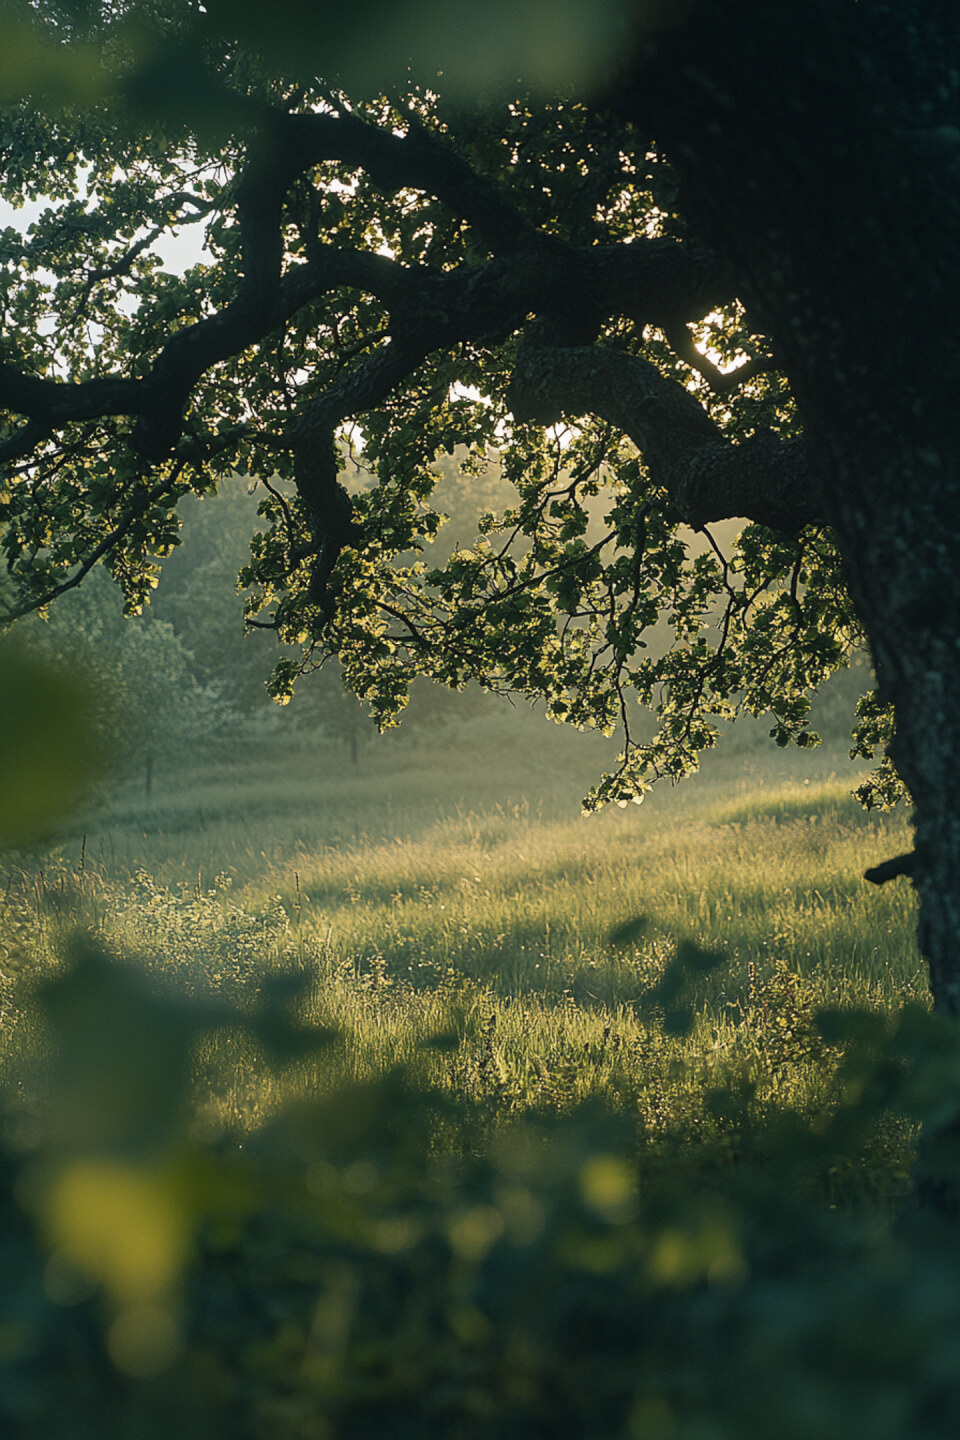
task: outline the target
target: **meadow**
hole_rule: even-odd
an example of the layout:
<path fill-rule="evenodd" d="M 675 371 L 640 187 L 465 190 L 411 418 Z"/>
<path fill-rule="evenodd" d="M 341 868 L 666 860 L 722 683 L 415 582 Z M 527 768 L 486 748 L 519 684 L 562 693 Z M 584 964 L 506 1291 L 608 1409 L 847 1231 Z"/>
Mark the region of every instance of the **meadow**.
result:
<path fill-rule="evenodd" d="M 148 802 L 133 785 L 109 798 L 51 851 L 8 869 L 7 908 L 35 912 L 46 965 L 55 966 L 65 927 L 87 926 L 117 951 L 192 992 L 246 1002 L 273 973 L 302 975 L 301 1020 L 337 1030 L 337 1045 L 315 1063 L 286 1073 L 281 1087 L 255 1063 L 206 1055 L 205 1069 L 221 1077 L 215 1111 L 223 1124 L 254 1130 L 293 1090 L 308 1093 L 404 1067 L 421 1083 L 455 1089 L 493 1087 L 510 1110 L 568 1105 L 629 1086 L 643 1114 L 663 1104 L 664 1072 L 683 1070 L 689 1095 L 702 1090 L 705 1076 L 738 1060 L 750 1064 L 762 1086 L 797 1095 L 820 1084 L 821 1068 L 805 1065 L 809 1034 L 784 1024 L 783 1004 L 809 1018 L 817 1008 L 867 1006 L 886 1012 L 925 995 L 925 975 L 914 945 L 912 891 L 905 883 L 876 888 L 862 882 L 864 868 L 910 845 L 907 820 L 864 813 L 849 794 L 857 776 L 840 750 L 810 759 L 759 752 L 716 758 L 687 786 L 657 789 L 644 806 L 581 817 L 578 802 L 609 748 L 596 737 L 571 736 L 534 718 L 507 716 L 422 747 L 387 739 L 352 768 L 333 746 L 286 757 L 234 755 L 220 763 L 162 776 Z M 649 1023 L 657 988 L 680 943 L 691 943 L 719 960 L 709 974 L 688 977 L 689 1029 L 667 1037 Z M 430 1037 L 458 1034 L 456 1063 Z"/>
<path fill-rule="evenodd" d="M 910 846 L 908 818 L 864 813 L 849 794 L 857 778 L 842 750 L 793 755 L 734 744 L 681 788 L 660 787 L 644 805 L 583 818 L 578 802 L 609 754 L 604 742 L 508 713 L 365 747 L 357 767 L 334 745 L 237 750 L 155 775 L 149 799 L 135 781 L 102 796 L 45 850 L 8 857 L 0 925 L 8 1134 L 52 1320 L 13 1366 L 23 1395 L 18 1434 L 184 1434 L 325 1437 L 362 1435 L 715 1437 L 949 1434 L 957 1408 L 943 1397 L 945 1356 L 933 1346 L 918 1380 L 916 1348 L 926 1334 L 960 1335 L 953 1309 L 929 1288 L 957 1259 L 922 1236 L 906 1257 L 901 1230 L 920 1120 L 939 1104 L 957 1059 L 929 1016 L 910 885 L 867 886 L 862 871 Z M 33 1393 L 23 1377 L 42 1356 L 55 1365 L 80 1348 L 86 1380 Z M 155 1239 L 136 1259 L 117 1257 L 124 1226 Z M 896 1317 L 877 1330 L 875 1309 L 895 1292 Z"/>

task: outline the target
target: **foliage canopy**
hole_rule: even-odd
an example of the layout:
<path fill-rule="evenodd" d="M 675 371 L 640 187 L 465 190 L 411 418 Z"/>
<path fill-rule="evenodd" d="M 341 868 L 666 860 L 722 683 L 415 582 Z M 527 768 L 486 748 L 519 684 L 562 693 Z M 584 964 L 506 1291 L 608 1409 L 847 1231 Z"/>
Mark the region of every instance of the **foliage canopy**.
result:
<path fill-rule="evenodd" d="M 265 494 L 242 583 L 251 591 L 246 617 L 301 653 L 277 663 L 270 689 L 283 702 L 301 673 L 338 654 L 347 681 L 383 725 L 396 721 L 415 675 L 543 697 L 555 719 L 626 733 L 621 767 L 594 791 L 590 803 L 637 798 L 656 775 L 682 776 L 738 710 L 770 715 L 777 744 L 812 745 L 807 694 L 864 643 L 808 465 L 792 394 L 762 326 L 741 301 L 735 276 L 689 224 L 669 156 L 617 101 L 615 47 L 665 23 L 658 7 L 569 2 L 539 70 L 534 45 L 520 44 L 524 81 L 504 69 L 504 17 L 495 9 L 483 45 L 414 25 L 405 32 L 410 67 L 395 65 L 389 7 L 360 5 L 353 20 L 317 21 L 314 6 L 282 5 L 269 37 L 254 5 L 20 6 L 12 29 L 33 69 L 19 86 L 6 75 L 4 201 L 38 208 L 26 231 L 10 223 L 0 234 L 3 331 L 0 527 L 9 581 L 5 618 L 44 608 L 97 564 L 106 565 L 136 613 L 178 537 L 177 502 L 238 471 L 261 481 Z M 432 503 L 440 457 L 459 449 L 465 488 L 495 465 L 515 490 L 512 504 L 480 515 L 477 537 L 437 562 L 430 549 L 444 519 Z M 857 743 L 869 755 L 890 738 L 887 707 L 867 700 Z M 168 236 L 196 236 L 196 259 L 181 274 L 163 260 Z M 352 25 L 375 16 L 380 40 L 357 62 Z M 636 732 L 634 700 L 660 711 L 659 733 Z M 898 793 L 892 771 L 884 768 L 866 797 L 884 803 Z M 539 12 L 531 3 L 517 12 L 521 38 Z M 350 456 L 367 479 L 344 487 Z M 737 541 L 715 521 L 747 522 Z M 91 80 L 87 43 L 102 57 Z M 333 61 L 316 77 L 321 46 Z"/>

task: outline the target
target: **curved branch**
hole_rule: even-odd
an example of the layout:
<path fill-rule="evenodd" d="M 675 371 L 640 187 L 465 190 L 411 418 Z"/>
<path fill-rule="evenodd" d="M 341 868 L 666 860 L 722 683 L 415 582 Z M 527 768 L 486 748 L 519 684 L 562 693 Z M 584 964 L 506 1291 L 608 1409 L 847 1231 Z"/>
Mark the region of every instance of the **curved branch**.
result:
<path fill-rule="evenodd" d="M 411 302 L 429 288 L 427 299 L 462 317 L 458 339 L 477 334 L 477 314 L 493 300 L 499 331 L 521 311 L 549 309 L 588 326 L 607 314 L 619 312 L 644 324 L 697 318 L 730 295 L 730 276 L 714 257 L 668 240 L 639 240 L 631 245 L 576 248 L 530 224 L 499 184 L 474 170 L 453 148 L 412 117 L 406 135 L 396 135 L 351 114 L 294 114 L 277 111 L 261 118 L 234 194 L 241 234 L 243 274 L 236 295 L 223 310 L 171 335 L 145 378 L 112 377 L 75 384 L 25 375 L 12 365 L 0 366 L 0 407 L 52 426 L 112 413 L 140 417 L 135 441 L 147 459 L 161 458 L 176 440 L 180 412 L 194 384 L 207 369 L 255 342 L 307 300 L 337 285 L 359 284 L 393 304 L 402 286 Z M 477 274 L 433 272 L 394 266 L 385 257 L 349 250 L 291 269 L 282 280 L 281 210 L 286 192 L 295 179 L 327 160 L 362 168 L 383 190 L 418 189 L 430 194 L 471 225 L 497 258 Z M 150 236 L 107 269 L 93 273 L 96 280 L 122 271 Z"/>
<path fill-rule="evenodd" d="M 677 321 L 663 327 L 666 339 L 677 356 L 706 379 L 714 393 L 721 395 L 729 394 L 754 376 L 777 368 L 776 363 L 771 356 L 755 356 L 732 370 L 723 371 L 698 350 L 685 322 Z"/>
<path fill-rule="evenodd" d="M 182 412 L 193 387 L 207 370 L 261 340 L 311 300 L 338 287 L 354 287 L 383 298 L 397 324 L 421 351 L 465 340 L 505 339 L 531 312 L 551 315 L 574 341 L 592 340 L 605 316 L 622 314 L 640 323 L 663 324 L 697 318 L 730 295 L 730 276 L 716 258 L 689 245 L 662 239 L 578 249 L 531 226 L 497 183 L 474 171 L 452 148 L 413 119 L 406 135 L 395 135 L 352 115 L 274 113 L 262 120 L 236 187 L 235 200 L 241 235 L 243 274 L 233 299 L 222 310 L 172 334 L 144 378 L 117 376 L 75 383 L 26 375 L 12 365 L 0 365 L 0 407 L 36 423 L 6 442 L 6 459 L 27 455 L 35 436 L 71 422 L 110 415 L 136 416 L 134 444 L 144 458 L 155 462 L 167 456 L 180 435 Z M 376 184 L 391 191 L 406 187 L 426 190 L 473 226 L 497 257 L 487 265 L 448 272 L 403 266 L 383 255 L 332 246 L 316 246 L 308 263 L 283 270 L 282 209 L 288 187 L 300 176 L 326 159 L 362 167 Z"/>
<path fill-rule="evenodd" d="M 395 135 L 351 113 L 276 115 L 276 141 L 285 151 L 305 157 L 301 169 L 333 160 L 364 170 L 376 186 L 389 194 L 408 187 L 432 194 L 466 220 L 493 252 L 508 255 L 528 246 L 533 241 L 562 248 L 562 242 L 543 235 L 523 215 L 497 184 L 480 174 L 412 115 L 405 135 Z"/>
<path fill-rule="evenodd" d="M 328 584 L 340 552 L 358 537 L 351 499 L 339 481 L 339 462 L 335 442 L 336 427 L 346 418 L 373 408 L 425 358 L 432 346 L 393 340 L 380 347 L 363 365 L 351 371 L 327 391 L 309 403 L 287 431 L 287 439 L 294 456 L 294 482 L 306 509 L 308 525 L 316 546 L 316 558 L 310 584 L 311 597 L 330 619 L 333 599 Z"/>
<path fill-rule="evenodd" d="M 650 362 L 623 352 L 597 346 L 554 347 L 538 344 L 535 326 L 522 346 L 507 400 L 516 419 L 556 424 L 563 414 L 601 416 L 627 434 L 644 456 L 652 482 L 666 491 L 675 518 L 695 528 L 726 518 L 745 518 L 789 534 L 824 518 L 812 467 L 802 442 L 784 441 L 769 432 L 760 432 L 737 446 L 727 440 L 696 399 L 678 383 L 667 378 Z"/>

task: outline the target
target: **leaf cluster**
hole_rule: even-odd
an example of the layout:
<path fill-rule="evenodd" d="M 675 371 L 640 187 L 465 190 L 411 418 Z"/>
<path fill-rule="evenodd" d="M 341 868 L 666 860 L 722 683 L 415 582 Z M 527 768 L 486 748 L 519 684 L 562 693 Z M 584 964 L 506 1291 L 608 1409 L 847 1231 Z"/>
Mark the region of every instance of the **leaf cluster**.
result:
<path fill-rule="evenodd" d="M 714 433 L 735 460 L 757 438 L 799 444 L 794 405 L 769 350 L 729 285 L 697 277 L 701 251 L 682 214 L 669 163 L 653 142 L 607 107 L 568 89 L 546 99 L 521 85 L 466 106 L 454 86 L 434 88 L 412 76 L 390 90 L 349 99 L 332 76 L 304 78 L 288 50 L 289 6 L 262 52 L 224 44 L 220 7 L 162 6 L 142 15 L 174 46 L 196 30 L 220 91 L 240 108 L 206 127 L 174 104 L 164 120 L 129 88 L 82 107 L 21 99 L 6 108 L 8 164 L 0 199 L 40 207 L 26 231 L 10 225 L 0 235 L 0 317 L 9 395 L 0 387 L 6 466 L 0 494 L 0 543 L 11 586 L 7 619 L 45 606 L 103 564 L 121 588 L 129 614 L 140 611 L 179 536 L 178 503 L 236 473 L 261 481 L 266 490 L 242 583 L 248 619 L 301 652 L 278 663 L 269 688 L 283 704 L 300 676 L 333 658 L 381 727 L 396 723 L 416 676 L 541 699 L 556 720 L 623 736 L 621 764 L 588 797 L 588 806 L 639 799 L 653 778 L 688 774 L 723 722 L 742 712 L 770 716 L 776 743 L 817 744 L 807 724 L 810 692 L 863 645 L 828 527 L 813 521 L 788 533 L 745 521 L 738 540 L 680 498 L 697 468 L 683 447 Z M 515 387 L 543 340 L 563 354 L 578 345 L 641 371 L 665 402 L 650 446 L 602 412 L 526 417 Z M 491 465 L 513 493 L 443 555 L 443 513 L 431 502 L 445 458 L 458 454 L 463 488 Z M 138 7 L 66 7 L 63 33 L 110 34 L 133 74 L 143 57 L 127 27 Z M 163 258 L 169 236 L 198 239 L 195 263 L 175 271 Z M 648 255 L 653 281 L 616 280 L 619 267 Z M 253 35 L 253 12 L 237 8 L 236 36 Z M 308 54 L 315 24 L 293 6 Z"/>

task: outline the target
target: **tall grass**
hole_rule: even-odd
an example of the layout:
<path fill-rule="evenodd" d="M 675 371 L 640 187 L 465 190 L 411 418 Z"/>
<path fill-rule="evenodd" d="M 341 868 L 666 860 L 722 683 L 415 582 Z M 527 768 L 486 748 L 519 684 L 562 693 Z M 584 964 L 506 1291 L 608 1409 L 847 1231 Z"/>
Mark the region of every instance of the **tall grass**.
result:
<path fill-rule="evenodd" d="M 277 1067 L 247 1033 L 226 1023 L 208 1032 L 197 1051 L 196 1125 L 205 1133 L 253 1131 L 293 1097 L 322 1093 L 402 1067 L 414 1080 L 486 1105 L 492 1116 L 567 1110 L 594 1096 L 634 1116 L 648 1134 L 681 1128 L 693 1139 L 707 1132 L 711 1088 L 736 1072 L 761 1099 L 813 1111 L 828 1104 L 832 1070 L 812 1020 L 821 1007 L 866 1006 L 886 1013 L 926 993 L 914 940 L 912 893 L 904 882 L 876 889 L 861 880 L 866 867 L 908 845 L 905 820 L 864 815 L 849 795 L 855 776 L 834 773 L 840 757 L 827 755 L 804 781 L 789 758 L 763 772 L 752 757 L 721 761 L 684 791 L 664 792 L 643 808 L 582 818 L 576 802 L 603 759 L 602 741 L 575 747 L 551 728 L 505 727 L 462 732 L 458 748 L 391 746 L 354 773 L 334 754 L 235 757 L 218 768 L 170 775 L 149 803 L 132 791 L 115 796 L 50 854 L 19 857 L 8 869 L 0 943 L 7 998 L 6 1063 L 11 1068 L 43 1040 L 25 1016 L 25 981 L 58 965 L 65 933 L 79 923 L 163 981 L 249 1010 L 275 973 L 299 976 L 298 1024 L 333 1029 L 335 1041 Z M 684 978 L 685 1025 L 671 1033 L 658 989 L 682 941 L 723 958 L 712 970 Z"/>
<path fill-rule="evenodd" d="M 328 1440 L 435 1435 L 441 1440 L 615 1440 L 952 1440 L 958 1429 L 959 1252 L 950 1229 L 903 1219 L 918 1124 L 933 1132 L 955 1113 L 960 1057 L 953 1028 L 928 1015 L 909 884 L 868 887 L 862 870 L 908 845 L 905 819 L 867 816 L 852 803 L 841 756 L 777 757 L 764 769 L 751 753 L 720 757 L 693 783 L 635 808 L 582 819 L 576 803 L 604 760 L 603 742 L 509 724 L 461 730 L 458 745 L 390 745 L 354 770 L 335 752 L 239 755 L 157 778 L 149 803 L 133 790 L 108 796 L 45 852 L 8 858 L 0 892 L 0 1066 L 9 1102 L 0 1165 L 0 1236 L 7 1262 L 0 1330 L 0 1421 L 8 1433 L 55 1440 L 167 1440 Z"/>

